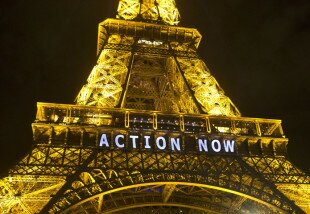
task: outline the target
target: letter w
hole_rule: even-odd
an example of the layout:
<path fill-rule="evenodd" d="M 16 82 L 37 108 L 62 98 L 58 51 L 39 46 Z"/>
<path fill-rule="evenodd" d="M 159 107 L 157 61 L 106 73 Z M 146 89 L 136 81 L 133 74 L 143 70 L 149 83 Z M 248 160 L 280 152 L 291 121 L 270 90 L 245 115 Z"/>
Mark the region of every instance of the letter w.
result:
<path fill-rule="evenodd" d="M 225 152 L 232 152 L 233 153 L 234 152 L 234 148 L 235 142 L 234 140 L 230 141 L 231 140 L 224 140 L 224 146 Z"/>

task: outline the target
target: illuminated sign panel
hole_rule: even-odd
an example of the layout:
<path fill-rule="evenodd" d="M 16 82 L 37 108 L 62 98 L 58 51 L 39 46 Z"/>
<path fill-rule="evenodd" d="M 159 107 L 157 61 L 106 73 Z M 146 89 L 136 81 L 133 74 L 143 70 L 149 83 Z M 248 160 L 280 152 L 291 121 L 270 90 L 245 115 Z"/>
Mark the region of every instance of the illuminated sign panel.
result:
<path fill-rule="evenodd" d="M 98 144 L 99 148 L 106 149 L 114 148 L 123 149 L 138 149 L 154 151 L 179 152 L 185 151 L 194 152 L 216 154 L 236 154 L 236 142 L 234 138 L 227 136 L 196 135 L 190 134 L 184 134 L 176 132 L 166 133 L 168 132 L 138 132 L 116 131 L 111 132 L 105 132 L 101 133 Z"/>
<path fill-rule="evenodd" d="M 163 42 L 162 41 L 158 41 L 152 40 L 153 41 L 146 39 L 139 39 L 138 42 L 138 44 L 144 44 L 158 46 L 163 44 Z"/>

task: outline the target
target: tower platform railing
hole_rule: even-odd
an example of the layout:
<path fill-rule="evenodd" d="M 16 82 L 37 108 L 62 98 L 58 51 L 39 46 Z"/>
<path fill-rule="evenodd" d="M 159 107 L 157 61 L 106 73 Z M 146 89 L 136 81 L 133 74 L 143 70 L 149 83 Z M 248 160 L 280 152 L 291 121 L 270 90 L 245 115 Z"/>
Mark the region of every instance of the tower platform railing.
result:
<path fill-rule="evenodd" d="M 247 135 L 260 137 L 285 138 L 280 121 L 282 120 L 244 117 L 213 116 L 205 114 L 188 114 L 178 113 L 180 114 L 162 112 L 149 110 L 141 110 L 117 108 L 112 109 L 88 106 L 64 104 L 42 103 L 38 103 L 37 108 L 36 123 L 52 123 L 71 125 L 91 125 L 99 127 L 102 126 L 137 129 L 141 128 L 146 129 L 175 131 L 199 133 L 200 132 L 206 132 L 209 134 L 226 134 L 238 136 Z"/>

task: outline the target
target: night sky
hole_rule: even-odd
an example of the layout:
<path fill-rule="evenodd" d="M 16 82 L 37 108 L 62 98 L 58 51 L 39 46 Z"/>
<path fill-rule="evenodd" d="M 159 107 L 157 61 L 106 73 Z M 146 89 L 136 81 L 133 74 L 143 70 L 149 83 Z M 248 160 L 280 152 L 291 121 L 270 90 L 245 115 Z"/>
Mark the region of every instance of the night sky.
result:
<path fill-rule="evenodd" d="M 181 26 L 197 28 L 204 37 L 198 51 L 223 89 L 240 110 L 243 116 L 282 119 L 285 134 L 289 139 L 289 158 L 298 166 L 306 171 L 310 172 L 310 108 L 310 0 L 268 0 L 176 0 L 182 19 Z M 108 17 L 115 18 L 118 0 L 6 0 L 0 7 L 0 53 L 1 95 L 0 152 L 0 172 L 4 172 L 29 151 L 32 140 L 31 123 L 35 120 L 36 102 L 72 103 L 96 62 L 97 24 Z"/>

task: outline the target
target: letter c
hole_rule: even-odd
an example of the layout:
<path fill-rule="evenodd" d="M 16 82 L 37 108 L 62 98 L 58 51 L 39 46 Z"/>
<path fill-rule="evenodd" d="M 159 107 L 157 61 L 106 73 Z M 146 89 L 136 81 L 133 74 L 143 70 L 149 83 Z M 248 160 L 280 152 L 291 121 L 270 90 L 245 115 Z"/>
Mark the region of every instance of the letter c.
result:
<path fill-rule="evenodd" d="M 119 138 L 120 138 L 124 139 L 124 135 L 117 135 L 115 138 L 115 143 L 118 148 L 124 148 L 125 144 L 124 143 L 122 144 L 119 143 Z"/>

